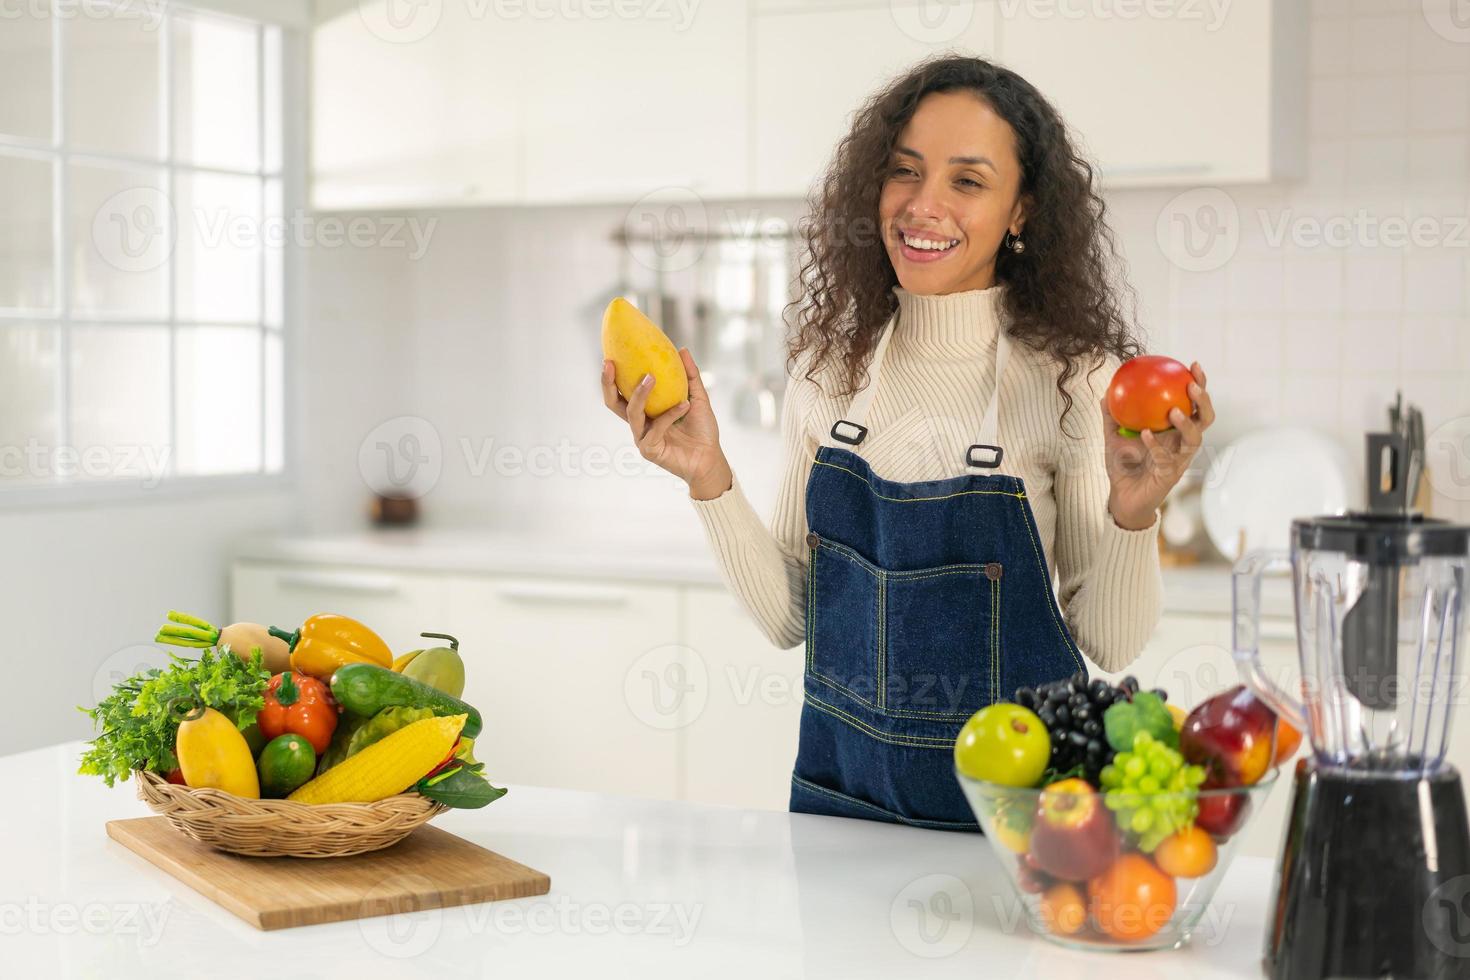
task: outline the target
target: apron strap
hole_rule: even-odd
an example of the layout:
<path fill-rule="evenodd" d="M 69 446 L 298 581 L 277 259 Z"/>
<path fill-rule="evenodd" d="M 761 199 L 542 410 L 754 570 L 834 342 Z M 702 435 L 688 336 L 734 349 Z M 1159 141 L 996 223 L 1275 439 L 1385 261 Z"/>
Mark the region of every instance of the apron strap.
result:
<path fill-rule="evenodd" d="M 896 312 L 885 325 L 867 367 L 863 384 L 854 396 L 844 417 L 836 422 L 823 440 L 822 445 L 835 448 L 844 445 L 851 448 L 861 445 L 868 432 L 865 422 L 876 395 L 878 375 L 897 321 Z M 969 447 L 965 460 L 967 469 L 993 470 L 1000 466 L 1004 450 L 997 444 L 1000 383 L 1009 359 L 1010 341 L 1002 325 L 997 340 L 995 381 L 980 427 L 979 442 Z"/>
<path fill-rule="evenodd" d="M 994 384 L 980 428 L 979 442 L 969 447 L 966 453 L 966 464 L 968 469 L 995 469 L 999 467 L 1004 455 L 1002 447 L 998 443 L 998 417 L 1000 386 L 1009 357 L 1010 343 L 1003 324 L 999 330 L 997 341 Z"/>
<path fill-rule="evenodd" d="M 897 320 L 896 312 L 884 326 L 867 367 L 863 384 L 854 396 L 844 417 L 836 422 L 823 441 L 823 445 L 834 447 L 841 445 L 852 447 L 859 446 L 868 433 L 865 423 L 870 408 L 876 396 L 876 380 Z"/>

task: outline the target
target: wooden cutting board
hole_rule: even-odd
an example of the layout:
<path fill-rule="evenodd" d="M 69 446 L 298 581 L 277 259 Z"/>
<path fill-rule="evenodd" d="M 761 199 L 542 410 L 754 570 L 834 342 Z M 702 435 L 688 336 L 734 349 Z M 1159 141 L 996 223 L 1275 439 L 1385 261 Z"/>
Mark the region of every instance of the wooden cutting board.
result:
<path fill-rule="evenodd" d="M 383 850 L 350 857 L 317 859 L 244 857 L 228 854 L 198 843 L 171 828 L 162 816 L 107 822 L 107 835 L 261 931 L 547 894 L 551 884 L 548 876 L 435 827 L 425 825 L 398 844 Z"/>

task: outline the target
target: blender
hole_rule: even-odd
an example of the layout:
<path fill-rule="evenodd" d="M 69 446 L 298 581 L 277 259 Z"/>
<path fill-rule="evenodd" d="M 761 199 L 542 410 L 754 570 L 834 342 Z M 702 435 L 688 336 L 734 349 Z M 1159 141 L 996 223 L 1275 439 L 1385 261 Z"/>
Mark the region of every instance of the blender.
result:
<path fill-rule="evenodd" d="M 1234 575 L 1234 654 L 1244 682 L 1264 701 L 1308 736 L 1311 749 L 1295 766 L 1292 803 L 1276 875 L 1264 954 L 1265 972 L 1274 979 L 1470 977 L 1470 832 L 1459 772 L 1445 760 L 1451 708 L 1464 694 L 1456 657 L 1466 628 L 1465 589 L 1470 556 L 1470 529 L 1410 512 L 1418 462 L 1409 440 L 1396 433 L 1368 435 L 1369 511 L 1302 519 L 1292 523 L 1290 555 L 1255 551 L 1237 563 Z M 1290 565 L 1301 669 L 1300 700 L 1271 679 L 1259 655 L 1258 622 L 1262 574 Z"/>

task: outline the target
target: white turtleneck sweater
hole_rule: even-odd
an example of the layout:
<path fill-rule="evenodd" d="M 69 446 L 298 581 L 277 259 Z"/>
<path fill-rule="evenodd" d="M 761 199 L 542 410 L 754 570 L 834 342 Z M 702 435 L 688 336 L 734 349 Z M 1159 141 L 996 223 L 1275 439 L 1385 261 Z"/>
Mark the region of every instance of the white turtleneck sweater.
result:
<path fill-rule="evenodd" d="M 1005 453 L 999 472 L 1023 478 L 1064 616 L 1080 649 L 1104 671 L 1119 671 L 1137 656 L 1158 622 L 1162 589 L 1157 550 L 1157 519 L 1149 529 L 1133 532 L 1116 526 L 1108 512 L 1103 426 L 1098 403 L 1117 364 L 1113 361 L 1068 381 L 1074 404 L 1062 430 L 1063 400 L 1055 385 L 1060 370 L 1054 359 L 1014 342 L 999 399 L 998 434 Z M 996 343 L 1003 316 L 1000 286 L 941 296 L 919 296 L 896 288 L 900 314 L 877 381 L 878 390 L 867 421 L 869 432 L 857 450 L 881 477 L 906 483 L 966 475 L 965 451 L 976 440 L 994 381 Z M 798 365 L 787 385 L 782 421 L 785 456 L 776 508 L 769 529 L 754 510 L 737 482 L 717 499 L 693 501 L 729 586 L 774 645 L 788 649 L 804 642 L 806 606 L 805 489 L 815 453 L 832 424 L 846 413 L 851 397 L 830 395 L 831 384 L 804 380 L 805 366 Z"/>

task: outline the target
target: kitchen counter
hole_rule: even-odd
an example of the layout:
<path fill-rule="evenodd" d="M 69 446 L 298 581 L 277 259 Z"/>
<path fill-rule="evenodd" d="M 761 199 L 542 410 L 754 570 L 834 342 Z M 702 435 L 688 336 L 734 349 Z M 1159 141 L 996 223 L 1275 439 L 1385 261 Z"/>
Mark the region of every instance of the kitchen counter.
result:
<path fill-rule="evenodd" d="M 242 544 L 236 551 L 236 558 L 261 562 L 464 573 L 608 579 L 676 584 L 723 585 L 721 574 L 702 538 L 686 544 L 649 546 L 647 541 L 621 541 L 605 537 L 572 539 L 551 534 L 532 535 L 521 532 L 454 531 L 442 529 L 396 529 L 335 536 L 260 539 Z M 1227 615 L 1231 612 L 1230 568 L 1222 563 L 1163 569 L 1165 613 Z M 1288 619 L 1293 612 L 1288 578 L 1268 578 L 1263 588 L 1263 614 Z"/>
<path fill-rule="evenodd" d="M 1236 858 L 1192 946 L 1179 951 L 1130 956 L 1064 950 L 1029 934 L 985 843 L 971 836 L 834 818 L 702 806 L 518 786 L 486 811 L 446 813 L 435 824 L 550 874 L 553 891 L 543 897 L 264 933 L 255 930 L 106 837 L 105 820 L 147 815 L 129 783 L 109 790 L 99 780 L 74 774 L 79 743 L 0 758 L 0 779 L 11 803 L 0 811 L 0 839 L 7 841 L 0 911 L 4 976 L 150 978 L 191 971 L 213 977 L 357 977 L 434 978 L 450 976 L 789 977 L 1089 977 L 1093 980 L 1257 976 L 1271 868 L 1266 859 Z"/>

